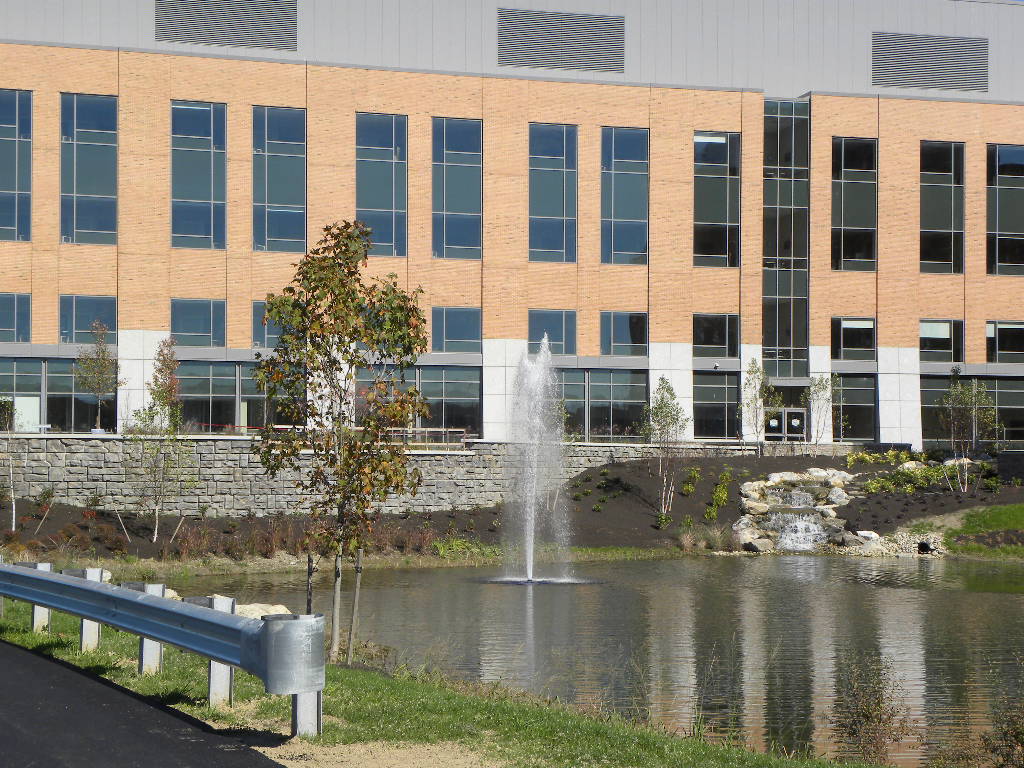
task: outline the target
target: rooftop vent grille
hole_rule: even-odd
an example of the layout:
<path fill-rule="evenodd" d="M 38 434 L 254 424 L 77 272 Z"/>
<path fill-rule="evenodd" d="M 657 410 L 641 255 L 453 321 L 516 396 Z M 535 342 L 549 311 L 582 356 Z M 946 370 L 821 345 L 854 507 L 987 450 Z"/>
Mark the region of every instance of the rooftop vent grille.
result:
<path fill-rule="evenodd" d="M 270 49 L 288 51 L 297 51 L 297 0 L 155 0 L 155 37 L 157 41 L 190 44 Z"/>
<path fill-rule="evenodd" d="M 625 21 L 624 16 L 611 16 L 498 8 L 497 31 L 497 62 L 499 66 L 506 66 L 624 73 Z"/>
<path fill-rule="evenodd" d="M 873 86 L 987 92 L 989 87 L 989 40 L 985 38 L 957 37 L 894 33 L 872 32 L 872 82 Z"/>

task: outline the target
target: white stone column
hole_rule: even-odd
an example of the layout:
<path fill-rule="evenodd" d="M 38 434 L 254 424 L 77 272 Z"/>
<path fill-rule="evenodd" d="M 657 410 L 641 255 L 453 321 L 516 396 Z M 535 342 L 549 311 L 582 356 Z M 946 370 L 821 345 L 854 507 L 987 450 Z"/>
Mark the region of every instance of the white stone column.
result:
<path fill-rule="evenodd" d="M 740 407 L 740 416 L 742 439 L 746 441 L 757 441 L 763 438 L 763 434 L 757 434 L 757 430 L 752 428 L 749 420 L 743 412 L 743 401 L 746 372 L 751 361 L 756 359 L 763 369 L 762 345 L 748 344 L 741 344 L 740 353 L 741 370 L 740 370 L 738 395 Z"/>
<path fill-rule="evenodd" d="M 817 412 L 808 413 L 808 422 L 809 434 L 813 442 L 820 435 L 819 443 L 833 443 L 833 418 L 830 398 L 828 407 L 817 408 Z M 809 351 L 809 373 L 811 377 L 824 376 L 829 379 L 831 384 L 831 348 L 826 346 L 810 346 Z"/>
<path fill-rule="evenodd" d="M 652 397 L 656 389 L 659 379 L 664 376 L 673 388 L 686 416 L 689 420 L 683 438 L 687 440 L 693 440 L 693 366 L 692 345 L 688 343 L 659 342 L 649 344 L 649 387 Z"/>
<path fill-rule="evenodd" d="M 122 431 L 130 422 L 132 413 L 145 406 L 148 401 L 146 386 L 152 376 L 156 351 L 159 343 L 170 335 L 167 331 L 156 331 L 140 329 L 123 329 L 118 331 L 117 346 L 119 375 L 124 384 L 118 389 L 117 408 L 117 431 Z"/>
<path fill-rule="evenodd" d="M 910 443 L 915 450 L 921 450 L 922 444 L 919 349 L 915 348 L 879 347 L 878 352 L 878 412 L 879 442 Z"/>
<path fill-rule="evenodd" d="M 517 369 L 520 361 L 527 351 L 528 346 L 526 339 L 485 339 L 482 343 L 483 356 L 482 373 L 482 438 L 491 441 L 503 441 L 509 439 L 509 423 Z"/>

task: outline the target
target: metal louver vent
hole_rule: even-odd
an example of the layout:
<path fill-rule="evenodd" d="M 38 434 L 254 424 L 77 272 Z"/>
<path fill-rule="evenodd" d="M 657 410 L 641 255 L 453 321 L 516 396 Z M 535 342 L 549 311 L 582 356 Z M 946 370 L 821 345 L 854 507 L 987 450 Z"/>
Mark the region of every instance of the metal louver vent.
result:
<path fill-rule="evenodd" d="M 155 0 L 155 37 L 157 41 L 192 44 L 271 49 L 289 51 L 297 51 L 297 0 Z"/>
<path fill-rule="evenodd" d="M 873 86 L 972 91 L 986 92 L 989 87 L 989 40 L 985 38 L 957 37 L 894 33 L 872 32 L 872 82 Z"/>
<path fill-rule="evenodd" d="M 497 62 L 499 66 L 614 72 L 624 73 L 625 21 L 624 16 L 611 16 L 498 8 L 497 29 Z"/>

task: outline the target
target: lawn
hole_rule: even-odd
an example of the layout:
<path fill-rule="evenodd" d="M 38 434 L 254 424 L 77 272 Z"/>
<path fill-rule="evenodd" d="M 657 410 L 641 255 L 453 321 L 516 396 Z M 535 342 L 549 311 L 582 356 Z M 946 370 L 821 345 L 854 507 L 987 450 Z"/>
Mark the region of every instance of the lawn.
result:
<path fill-rule="evenodd" d="M 497 762 L 515 768 L 626 766 L 649 768 L 809 768 L 835 765 L 827 761 L 794 759 L 754 753 L 742 748 L 716 745 L 700 739 L 683 738 L 613 715 L 594 715 L 497 686 L 477 686 L 408 674 L 386 675 L 376 671 L 329 666 L 324 697 L 324 732 L 319 741 L 324 744 L 348 744 L 374 741 L 427 744 L 456 742 Z M 163 672 L 143 678 L 136 674 L 137 637 L 104 627 L 100 650 L 83 654 L 78 652 L 78 619 L 54 613 L 50 635 L 28 633 L 29 606 L 6 601 L 7 610 L 0 622 L 0 639 L 62 660 L 220 727 L 286 733 L 290 716 L 289 697 L 266 695 L 259 680 L 241 671 L 236 676 L 234 709 L 214 710 L 205 705 L 206 661 L 196 656 L 166 648 Z"/>
<path fill-rule="evenodd" d="M 993 554 L 1017 557 L 1024 557 L 1024 544 L 1018 543 L 1024 540 L 1024 504 L 1012 504 L 986 507 L 967 511 L 958 526 L 945 531 L 945 540 L 949 551 L 967 554 Z M 957 543 L 958 537 L 975 537 L 975 541 Z"/>

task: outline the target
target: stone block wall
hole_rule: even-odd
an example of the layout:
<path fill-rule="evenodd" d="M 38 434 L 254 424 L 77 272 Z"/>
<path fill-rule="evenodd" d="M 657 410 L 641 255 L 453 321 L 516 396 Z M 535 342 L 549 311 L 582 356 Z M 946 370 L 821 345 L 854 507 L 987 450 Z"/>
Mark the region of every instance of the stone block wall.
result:
<path fill-rule="evenodd" d="M 132 469 L 131 452 L 138 449 L 121 436 L 13 436 L 0 439 L 0 487 L 6 488 L 12 464 L 16 496 L 27 497 L 52 486 L 58 501 L 84 506 L 95 493 L 101 497 L 101 509 L 133 511 L 147 492 L 146 479 Z M 247 438 L 218 436 L 187 438 L 198 472 L 198 485 L 183 498 L 167 508 L 188 514 L 230 515 L 288 513 L 303 511 L 303 501 L 293 484 L 294 474 L 283 473 L 273 480 L 266 475 Z M 503 500 L 507 488 L 506 465 L 508 458 L 508 444 L 470 440 L 462 450 L 413 452 L 413 461 L 424 477 L 416 497 L 394 496 L 380 507 L 387 512 L 437 512 L 493 505 Z M 632 460 L 652 455 L 650 446 L 574 444 L 567 449 L 566 476 L 611 462 Z M 816 446 L 778 444 L 771 447 L 774 455 L 843 454 L 850 446 L 835 444 Z M 683 450 L 688 456 L 751 454 L 755 449 L 749 446 L 694 445 Z"/>

